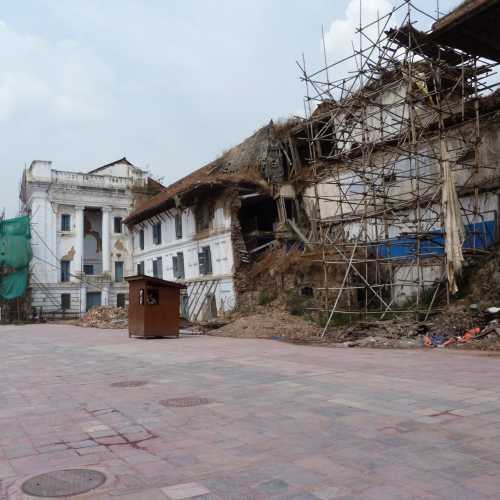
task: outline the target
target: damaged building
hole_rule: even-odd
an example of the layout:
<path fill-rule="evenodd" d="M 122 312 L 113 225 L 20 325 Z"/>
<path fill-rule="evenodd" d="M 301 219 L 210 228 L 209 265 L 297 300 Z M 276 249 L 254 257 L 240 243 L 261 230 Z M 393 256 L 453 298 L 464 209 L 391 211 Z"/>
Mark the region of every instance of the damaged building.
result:
<path fill-rule="evenodd" d="M 53 169 L 51 161 L 33 161 L 30 167 L 24 171 L 20 195 L 24 213 L 29 216 L 32 238 L 33 257 L 30 272 L 30 291 L 35 315 L 53 315 L 57 314 L 78 315 L 95 305 L 126 306 L 128 289 L 123 277 L 131 273 L 132 258 L 128 232 L 123 220 L 136 206 L 163 188 L 146 173 L 124 158 L 116 161 L 84 173 Z"/>
<path fill-rule="evenodd" d="M 323 267 L 342 269 L 340 281 L 324 280 L 324 308 L 330 319 L 336 314 L 382 317 L 413 313 L 419 318 L 426 318 L 433 309 L 448 302 L 458 290 L 461 271 L 468 258 L 484 254 L 498 239 L 498 192 L 500 140 L 499 126 L 500 94 L 495 89 L 494 70 L 499 59 L 498 40 L 487 43 L 472 36 L 456 45 L 456 40 L 487 25 L 498 11 L 499 2 L 476 0 L 463 2 L 457 9 L 435 23 L 429 33 L 416 30 L 411 5 L 402 5 L 376 21 L 385 28 L 374 41 L 362 36 L 365 43 L 351 58 L 357 58 L 358 70 L 347 78 L 334 80 L 335 63 L 309 75 L 304 71 L 309 112 L 307 129 L 313 177 L 305 192 L 309 207 L 308 213 L 314 218 L 313 244 L 324 252 Z M 404 19 L 396 29 L 389 26 L 399 15 Z"/>
<path fill-rule="evenodd" d="M 498 40 L 492 22 L 499 10 L 499 1 L 467 0 L 425 32 L 416 29 L 413 8 L 407 3 L 379 18 L 379 38 L 361 37 L 363 45 L 350 57 L 358 70 L 335 80 L 336 62 L 309 74 L 302 68 L 306 91 L 307 118 L 269 124 L 213 162 L 177 182 L 132 213 L 126 220 L 132 234 L 136 272 L 183 281 L 189 286 L 183 300 L 183 315 L 194 320 L 209 319 L 239 306 L 249 292 L 274 286 L 277 257 L 300 252 L 301 264 L 292 258 L 282 288 L 297 288 L 313 298 L 310 308 L 331 318 L 336 314 L 381 317 L 411 313 L 423 318 L 458 291 L 461 270 L 469 258 L 483 254 L 498 241 L 500 118 L 500 96 L 491 77 L 500 58 Z M 263 262 L 269 262 L 267 279 L 255 280 L 257 268 L 263 275 Z"/>
<path fill-rule="evenodd" d="M 192 320 L 208 320 L 232 310 L 249 287 L 248 269 L 258 256 L 279 242 L 286 245 L 305 238 L 302 231 L 309 223 L 298 199 L 292 182 L 301 154 L 288 132 L 297 125 L 296 119 L 277 124 L 271 122 L 260 129 L 242 143 L 226 152 L 219 158 L 170 186 L 136 210 L 125 220 L 132 234 L 136 272 L 171 280 L 183 280 L 188 288 L 182 299 L 182 314 Z"/>

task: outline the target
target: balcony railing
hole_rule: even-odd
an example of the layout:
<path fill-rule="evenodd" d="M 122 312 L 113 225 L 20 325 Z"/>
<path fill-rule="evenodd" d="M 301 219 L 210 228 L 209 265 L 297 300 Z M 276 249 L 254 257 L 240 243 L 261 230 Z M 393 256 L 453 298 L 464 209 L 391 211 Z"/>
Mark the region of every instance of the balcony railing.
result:
<path fill-rule="evenodd" d="M 142 186 L 146 184 L 146 180 L 141 178 L 131 178 L 78 173 L 74 172 L 52 170 L 52 179 L 54 183 L 65 184 L 87 186 L 105 188 L 125 189 L 137 185 Z"/>

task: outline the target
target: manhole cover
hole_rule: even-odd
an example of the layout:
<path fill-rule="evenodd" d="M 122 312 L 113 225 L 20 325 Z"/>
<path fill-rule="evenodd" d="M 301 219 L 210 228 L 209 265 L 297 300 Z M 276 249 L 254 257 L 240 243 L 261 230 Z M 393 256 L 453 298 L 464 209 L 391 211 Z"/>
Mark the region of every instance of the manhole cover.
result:
<path fill-rule="evenodd" d="M 211 403 L 211 400 L 201 397 L 182 397 L 178 398 L 174 398 L 160 401 L 160 404 L 166 407 L 189 407 L 208 404 Z"/>
<path fill-rule="evenodd" d="M 138 387 L 146 385 L 148 383 L 145 381 L 141 381 L 138 380 L 134 381 L 127 381 L 112 383 L 111 386 L 114 387 L 123 388 L 134 387 Z"/>
<path fill-rule="evenodd" d="M 33 477 L 25 481 L 22 485 L 22 491 L 29 495 L 37 497 L 61 497 L 78 495 L 92 490 L 104 484 L 106 477 L 102 472 L 89 469 L 68 469 L 50 472 Z"/>

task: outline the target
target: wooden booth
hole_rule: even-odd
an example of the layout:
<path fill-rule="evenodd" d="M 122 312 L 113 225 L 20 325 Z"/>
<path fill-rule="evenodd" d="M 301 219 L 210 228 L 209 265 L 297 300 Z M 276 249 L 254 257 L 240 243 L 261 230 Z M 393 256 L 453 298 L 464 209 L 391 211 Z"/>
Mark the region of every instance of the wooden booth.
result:
<path fill-rule="evenodd" d="M 185 285 L 143 275 L 137 275 L 124 278 L 129 284 L 129 298 L 128 315 L 129 337 L 149 338 L 154 337 L 179 337 L 180 311 L 180 290 L 187 287 Z"/>

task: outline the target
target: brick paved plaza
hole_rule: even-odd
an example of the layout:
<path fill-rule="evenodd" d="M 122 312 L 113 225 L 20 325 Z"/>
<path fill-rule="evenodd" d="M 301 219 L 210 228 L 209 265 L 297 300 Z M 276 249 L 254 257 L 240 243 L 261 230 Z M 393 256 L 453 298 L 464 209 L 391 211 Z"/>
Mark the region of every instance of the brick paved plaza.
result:
<path fill-rule="evenodd" d="M 349 350 L 291 345 L 275 341 L 186 336 L 177 340 L 129 340 L 125 331 L 98 330 L 58 325 L 0 326 L 0 474 L 2 499 L 32 498 L 21 493 L 20 484 L 33 475 L 65 468 L 89 468 L 104 472 L 108 479 L 102 487 L 75 498 L 144 500 L 197 498 L 210 499 L 382 499 L 498 499 L 500 495 L 500 357 L 491 354 L 430 351 Z"/>

